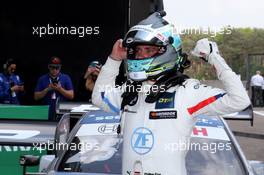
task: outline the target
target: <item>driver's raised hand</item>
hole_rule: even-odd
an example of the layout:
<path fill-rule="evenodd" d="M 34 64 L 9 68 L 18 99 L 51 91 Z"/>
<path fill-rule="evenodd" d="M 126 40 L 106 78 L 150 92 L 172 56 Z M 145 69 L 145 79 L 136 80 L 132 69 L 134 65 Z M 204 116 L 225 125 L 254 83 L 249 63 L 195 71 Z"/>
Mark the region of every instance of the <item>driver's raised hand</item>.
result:
<path fill-rule="evenodd" d="M 110 56 L 111 58 L 117 61 L 121 61 L 125 59 L 126 59 L 127 55 L 127 52 L 125 46 L 124 48 L 122 44 L 123 40 L 122 39 L 118 39 L 115 43 L 112 49 L 112 52 Z"/>
<path fill-rule="evenodd" d="M 217 45 L 215 42 L 210 41 L 206 38 L 198 40 L 195 47 L 191 53 L 193 55 L 197 57 L 199 57 L 208 62 L 211 64 L 212 64 L 212 60 L 210 60 L 210 54 L 219 54 L 218 46 Z"/>

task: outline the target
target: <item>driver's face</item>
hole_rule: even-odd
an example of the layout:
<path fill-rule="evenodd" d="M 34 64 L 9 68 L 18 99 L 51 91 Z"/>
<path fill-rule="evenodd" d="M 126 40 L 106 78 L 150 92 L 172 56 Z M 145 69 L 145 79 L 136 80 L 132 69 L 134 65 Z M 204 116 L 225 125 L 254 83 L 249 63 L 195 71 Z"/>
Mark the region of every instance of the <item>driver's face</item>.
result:
<path fill-rule="evenodd" d="M 144 45 L 140 45 L 142 46 L 136 46 L 136 58 L 139 59 L 148 58 L 153 56 L 157 53 L 159 52 L 160 48 L 156 46 Z"/>

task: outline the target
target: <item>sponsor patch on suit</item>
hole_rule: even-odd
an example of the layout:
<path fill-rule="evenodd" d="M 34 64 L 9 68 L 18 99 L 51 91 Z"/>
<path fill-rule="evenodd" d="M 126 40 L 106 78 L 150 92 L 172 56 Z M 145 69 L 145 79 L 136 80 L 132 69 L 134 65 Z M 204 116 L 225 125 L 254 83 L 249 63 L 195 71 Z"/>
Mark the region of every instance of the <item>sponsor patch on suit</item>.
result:
<path fill-rule="evenodd" d="M 177 119 L 177 111 L 175 110 L 169 110 L 167 111 L 151 111 L 149 114 L 149 119 L 153 120 L 162 119 Z"/>
<path fill-rule="evenodd" d="M 158 99 L 155 105 L 155 109 L 161 109 L 170 108 L 174 108 L 175 92 L 171 93 L 170 92 L 166 92 L 162 94 Z"/>

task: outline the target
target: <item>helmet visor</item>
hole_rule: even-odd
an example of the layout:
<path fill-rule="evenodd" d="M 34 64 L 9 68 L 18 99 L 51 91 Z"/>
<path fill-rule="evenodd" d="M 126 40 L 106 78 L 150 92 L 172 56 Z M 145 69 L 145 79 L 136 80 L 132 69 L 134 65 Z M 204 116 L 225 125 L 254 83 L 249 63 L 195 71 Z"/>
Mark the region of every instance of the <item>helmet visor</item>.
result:
<path fill-rule="evenodd" d="M 166 45 L 164 41 L 165 41 L 165 37 L 164 37 L 161 35 L 154 36 L 153 32 L 148 32 L 144 30 L 133 30 L 129 32 L 128 33 L 124 40 L 124 47 L 133 47 L 131 46 L 139 44 L 150 45 L 162 46 Z"/>

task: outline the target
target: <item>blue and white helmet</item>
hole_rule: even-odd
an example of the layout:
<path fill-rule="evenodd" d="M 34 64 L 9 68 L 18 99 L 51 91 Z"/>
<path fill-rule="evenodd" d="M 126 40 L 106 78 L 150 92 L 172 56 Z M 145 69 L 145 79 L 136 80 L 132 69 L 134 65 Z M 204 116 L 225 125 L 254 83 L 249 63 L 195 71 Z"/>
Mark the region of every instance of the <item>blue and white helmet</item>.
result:
<path fill-rule="evenodd" d="M 176 72 L 179 71 L 183 61 L 183 57 L 181 55 L 181 41 L 180 37 L 174 30 L 174 26 L 162 18 L 167 13 L 163 12 L 155 12 L 147 18 L 142 21 L 138 23 L 138 25 L 132 27 L 127 33 L 124 39 L 123 44 L 127 49 L 127 56 L 126 67 L 128 75 L 128 78 L 134 81 L 143 81 L 157 78 L 164 74 L 174 71 Z M 135 55 L 136 53 L 136 46 L 140 45 L 146 45 L 157 46 L 163 51 L 154 55 L 154 56 L 142 59 L 137 59 Z"/>

